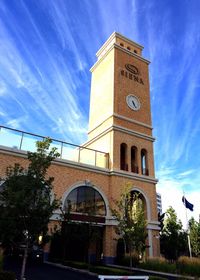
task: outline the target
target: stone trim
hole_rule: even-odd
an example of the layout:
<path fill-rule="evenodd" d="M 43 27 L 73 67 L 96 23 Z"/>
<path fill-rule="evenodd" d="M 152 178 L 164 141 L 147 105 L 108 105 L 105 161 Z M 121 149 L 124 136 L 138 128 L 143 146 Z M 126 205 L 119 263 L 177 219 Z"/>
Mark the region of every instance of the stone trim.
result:
<path fill-rule="evenodd" d="M 149 176 L 139 175 L 135 173 L 124 171 L 111 170 L 110 173 L 110 175 L 124 177 L 131 179 L 132 179 L 145 182 L 156 184 L 158 181 L 158 179 L 154 178 Z"/>
<path fill-rule="evenodd" d="M 126 121 L 131 122 L 135 124 L 137 124 L 150 129 L 152 130 L 154 128 L 152 126 L 139 121 L 137 121 L 133 119 L 127 117 L 114 113 L 113 116 Z"/>
<path fill-rule="evenodd" d="M 152 231 L 149 229 L 147 229 L 148 233 L 149 249 L 148 247 L 149 253 L 149 257 L 153 257 L 153 244 L 152 235 Z"/>
<path fill-rule="evenodd" d="M 97 52 L 96 54 L 97 58 L 103 50 L 111 43 L 113 39 L 117 37 L 120 38 L 126 42 L 134 45 L 142 50 L 143 50 L 144 47 L 141 45 L 135 42 L 134 41 L 127 38 L 121 34 L 117 32 L 114 31 L 102 46 Z"/>
<path fill-rule="evenodd" d="M 84 147 L 88 147 L 86 146 L 94 142 L 98 139 L 100 138 L 109 132 L 114 131 L 118 131 L 132 135 L 136 136 L 136 137 L 140 138 L 153 142 L 155 141 L 155 138 L 151 136 L 149 136 L 145 134 L 136 132 L 132 130 L 124 128 L 120 126 L 114 125 L 113 125 L 109 127 L 99 134 L 90 140 L 84 143 Z"/>
<path fill-rule="evenodd" d="M 89 131 L 88 130 L 88 134 L 92 132 L 96 129 L 100 127 L 103 124 L 109 119 L 113 117 L 116 117 L 123 120 L 139 125 L 141 125 L 142 126 L 150 129 L 153 130 L 153 127 L 150 125 L 144 124 L 146 123 L 140 122 L 135 120 L 121 115 L 114 113 L 112 114 L 114 115 L 109 115 L 105 120 L 99 123 L 96 127 Z M 85 145 L 85 144 L 86 143 L 82 144 Z"/>
<path fill-rule="evenodd" d="M 90 72 L 93 72 L 96 68 L 102 61 L 110 52 L 112 50 L 115 48 L 122 50 L 126 53 L 130 55 L 130 56 L 137 57 L 137 59 L 142 61 L 146 63 L 146 64 L 150 64 L 150 61 L 134 53 L 129 51 L 130 50 L 127 50 L 115 43 L 112 45 L 111 45 L 105 53 L 105 54 L 102 55 L 101 58 L 99 58 L 95 64 L 90 68 Z"/>
<path fill-rule="evenodd" d="M 63 159 L 58 159 L 60 158 L 53 160 L 53 164 L 62 165 L 67 166 L 71 168 L 77 168 L 77 169 L 90 171 L 103 174 L 109 175 L 109 169 L 105 168 L 98 167 L 91 165 L 85 164 Z M 27 151 L 10 148 L 2 146 L 0 146 L 0 152 L 4 153 L 2 154 L 7 154 L 12 156 L 16 156 L 24 158 L 27 158 Z"/>
<path fill-rule="evenodd" d="M 105 218 L 107 218 L 107 219 L 111 217 L 110 215 L 109 204 L 108 200 L 106 196 L 99 187 L 95 186 L 90 180 L 85 180 L 83 181 L 79 181 L 72 185 L 68 187 L 66 191 L 63 193 L 61 201 L 62 201 L 62 207 L 64 207 L 64 204 L 66 199 L 71 192 L 72 191 L 77 188 L 83 186 L 88 186 L 93 188 L 98 192 L 99 192 L 103 199 L 105 203 L 106 210 L 106 214 Z"/>
<path fill-rule="evenodd" d="M 102 168 L 88 165 L 87 164 L 79 163 L 67 160 L 59 159 L 53 160 L 53 164 L 61 165 L 63 166 L 67 166 L 70 168 L 75 168 L 81 170 L 89 171 L 98 173 L 103 174 L 109 176 L 118 176 L 138 180 L 145 182 L 156 183 L 158 182 L 158 180 L 152 177 L 148 176 L 140 175 L 130 172 L 119 170 L 110 170 L 106 168 Z M 10 148 L 0 146 L 0 150 L 3 154 L 7 154 L 24 158 L 27 158 L 27 153 L 26 151 L 18 150 Z"/>
<path fill-rule="evenodd" d="M 114 130 L 124 132 L 122 133 L 126 133 L 132 135 L 133 135 L 140 138 L 151 141 L 152 142 L 156 141 L 155 140 L 155 138 L 151 136 L 149 136 L 145 134 L 137 132 L 134 131 L 123 127 L 117 125 L 113 125 Z"/>

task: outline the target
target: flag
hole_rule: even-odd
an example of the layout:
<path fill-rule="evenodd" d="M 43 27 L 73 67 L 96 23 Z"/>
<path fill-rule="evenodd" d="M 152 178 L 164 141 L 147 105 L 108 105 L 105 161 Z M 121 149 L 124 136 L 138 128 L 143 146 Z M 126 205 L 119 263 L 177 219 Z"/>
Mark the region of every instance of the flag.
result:
<path fill-rule="evenodd" d="M 187 201 L 185 197 L 183 195 L 182 200 L 183 204 L 184 202 L 185 207 L 192 211 L 193 211 L 193 209 L 194 205 Z"/>

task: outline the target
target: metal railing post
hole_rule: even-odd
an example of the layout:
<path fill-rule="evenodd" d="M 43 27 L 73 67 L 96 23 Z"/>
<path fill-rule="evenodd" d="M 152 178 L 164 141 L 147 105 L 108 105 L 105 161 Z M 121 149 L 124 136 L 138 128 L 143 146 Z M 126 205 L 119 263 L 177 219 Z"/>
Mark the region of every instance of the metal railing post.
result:
<path fill-rule="evenodd" d="M 79 146 L 78 157 L 78 163 L 80 163 L 80 148 Z"/>
<path fill-rule="evenodd" d="M 63 146 L 63 142 L 61 142 L 61 147 L 60 158 L 62 159 Z"/>
<path fill-rule="evenodd" d="M 96 165 L 97 161 L 97 151 L 95 151 L 95 166 L 98 166 Z"/>
<path fill-rule="evenodd" d="M 22 134 L 19 148 L 21 151 L 22 144 L 24 133 L 23 131 Z"/>

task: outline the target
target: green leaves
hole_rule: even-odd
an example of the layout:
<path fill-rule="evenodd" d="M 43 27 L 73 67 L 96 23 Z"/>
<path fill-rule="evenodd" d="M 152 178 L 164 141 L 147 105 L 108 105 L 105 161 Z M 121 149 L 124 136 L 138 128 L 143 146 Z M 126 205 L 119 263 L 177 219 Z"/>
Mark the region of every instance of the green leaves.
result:
<path fill-rule="evenodd" d="M 47 137 L 43 142 L 36 142 L 37 152 L 28 152 L 28 158 L 29 164 L 27 168 L 22 167 L 17 163 L 13 166 L 9 166 L 6 171 L 6 177 L 3 185 L 3 189 L 0 193 L 0 238 L 4 241 L 22 241 L 25 237 L 23 232 L 28 232 L 28 237 L 33 243 L 41 233 L 45 234 L 47 231 L 47 225 L 54 210 L 59 207 L 59 201 L 55 199 L 52 199 L 53 182 L 54 178 L 47 176 L 47 171 L 50 166 L 52 161 L 59 155 L 55 148 L 50 149 L 51 140 Z"/>
<path fill-rule="evenodd" d="M 134 251 L 138 254 L 142 254 L 145 249 L 145 243 L 147 236 L 146 226 L 147 224 L 144 213 L 144 204 L 142 200 L 141 194 L 137 192 L 132 192 L 128 184 L 127 185 L 119 200 L 115 202 L 115 207 L 112 211 L 112 213 L 118 223 L 116 227 L 116 233 L 123 238 L 130 253 L 130 254 Z"/>
<path fill-rule="evenodd" d="M 176 260 L 183 252 L 184 254 L 187 249 L 187 235 L 184 231 L 180 220 L 178 220 L 175 210 L 171 207 L 170 206 L 166 212 L 164 222 L 164 226 L 161 232 L 160 239 L 161 248 L 161 252 L 166 258 L 172 260 Z"/>
<path fill-rule="evenodd" d="M 189 230 L 190 228 L 189 232 L 191 244 L 193 257 L 194 256 L 199 257 L 200 255 L 200 223 L 194 220 L 194 218 L 191 218 L 189 221 Z"/>

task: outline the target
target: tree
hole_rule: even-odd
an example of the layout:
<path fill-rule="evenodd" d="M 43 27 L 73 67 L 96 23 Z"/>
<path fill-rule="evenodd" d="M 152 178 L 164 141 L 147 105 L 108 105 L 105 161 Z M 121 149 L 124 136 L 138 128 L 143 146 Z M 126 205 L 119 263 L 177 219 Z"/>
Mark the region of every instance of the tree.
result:
<path fill-rule="evenodd" d="M 189 221 L 189 233 L 191 244 L 192 254 L 197 257 L 199 257 L 200 255 L 200 223 L 199 223 L 192 217 Z"/>
<path fill-rule="evenodd" d="M 58 200 L 52 198 L 52 193 L 53 185 L 52 185 L 54 178 L 47 176 L 47 171 L 54 159 L 59 156 L 55 148 L 50 149 L 51 140 L 47 137 L 45 140 L 36 142 L 37 152 L 27 152 L 29 164 L 26 168 L 17 163 L 13 166 L 6 167 L 7 168 L 4 180 L 3 187 L 0 193 L 0 237 L 4 244 L 23 242 L 25 246 L 21 275 L 21 279 L 24 279 L 25 268 L 29 248 L 36 242 L 41 234 L 44 236 L 47 234 L 48 227 L 48 223 L 53 211 L 58 207 Z"/>
<path fill-rule="evenodd" d="M 112 210 L 112 213 L 118 223 L 116 227 L 116 233 L 123 239 L 125 244 L 125 248 L 128 249 L 130 257 L 130 267 L 132 267 L 132 261 L 133 253 L 136 253 L 138 256 L 143 254 L 146 247 L 145 242 L 146 242 L 147 234 L 146 227 L 147 223 L 145 219 L 143 204 L 139 193 L 135 192 L 131 192 L 129 184 L 127 185 L 124 192 L 121 195 L 119 201 L 115 201 L 115 209 Z"/>
<path fill-rule="evenodd" d="M 186 232 L 184 232 L 181 221 L 177 219 L 177 216 L 175 210 L 171 207 L 169 207 L 166 212 L 165 215 L 164 226 L 160 234 L 160 239 L 161 253 L 168 259 L 172 261 L 176 260 L 179 256 L 187 250 L 187 236 Z"/>

